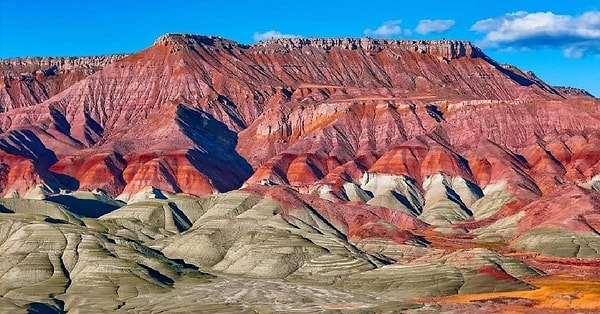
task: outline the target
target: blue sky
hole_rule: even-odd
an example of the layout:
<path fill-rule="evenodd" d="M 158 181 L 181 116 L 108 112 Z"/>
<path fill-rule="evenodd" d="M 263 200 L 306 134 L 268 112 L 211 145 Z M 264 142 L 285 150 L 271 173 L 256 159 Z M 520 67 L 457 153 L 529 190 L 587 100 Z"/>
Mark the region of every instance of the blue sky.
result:
<path fill-rule="evenodd" d="M 434 39 L 441 38 L 469 40 L 482 47 L 485 52 L 500 63 L 509 63 L 533 72 L 552 85 L 567 85 L 584 88 L 600 97 L 600 0 L 544 1 L 444 1 L 440 0 L 396 1 L 289 1 L 199 1 L 165 0 L 132 1 L 120 0 L 90 1 L 0 0 L 0 58 L 23 56 L 71 56 L 134 52 L 151 45 L 155 38 L 165 33 L 179 32 L 222 36 L 243 43 L 251 43 L 256 40 L 282 35 L 310 37 L 375 37 L 417 39 Z"/>

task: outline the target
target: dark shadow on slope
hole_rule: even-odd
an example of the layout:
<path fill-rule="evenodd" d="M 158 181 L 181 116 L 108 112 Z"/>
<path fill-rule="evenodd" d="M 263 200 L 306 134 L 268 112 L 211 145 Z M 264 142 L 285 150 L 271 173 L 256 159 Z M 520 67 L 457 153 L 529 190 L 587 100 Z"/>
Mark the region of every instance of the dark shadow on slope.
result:
<path fill-rule="evenodd" d="M 223 95 L 219 95 L 216 100 L 221 103 L 225 112 L 228 116 L 230 120 L 236 124 L 240 129 L 244 129 L 248 127 L 247 126 L 246 123 L 235 114 L 235 109 L 236 111 L 237 107 L 233 101 L 232 101 L 227 97 Z"/>
<path fill-rule="evenodd" d="M 79 187 L 79 181 L 75 178 L 71 176 L 46 170 L 43 176 L 45 182 L 53 182 L 50 180 L 54 179 L 54 184 L 64 189 L 71 190 L 77 190 Z"/>
<path fill-rule="evenodd" d="M 12 214 L 15 212 L 11 210 L 10 209 L 5 207 L 5 206 L 0 204 L 0 213 L 5 213 Z"/>
<path fill-rule="evenodd" d="M 530 86 L 534 84 L 535 84 L 535 82 L 527 78 L 507 69 L 499 65 L 494 65 L 496 68 L 498 70 L 504 74 L 508 76 L 514 81 L 523 86 Z"/>
<path fill-rule="evenodd" d="M 69 135 L 71 130 L 71 126 L 64 115 L 58 110 L 50 105 L 49 110 L 50 117 L 54 120 L 54 125 L 55 129 L 64 134 L 68 136 Z"/>
<path fill-rule="evenodd" d="M 31 160 L 38 166 L 47 168 L 58 160 L 54 152 L 46 147 L 35 133 L 30 130 L 13 130 L 1 138 L 0 139 L 0 149 L 10 154 L 24 157 Z"/>
<path fill-rule="evenodd" d="M 50 116 L 54 121 L 54 128 L 58 131 L 62 133 L 75 143 L 79 145 L 84 145 L 80 141 L 76 139 L 71 136 L 71 126 L 63 113 L 59 110 L 53 106 L 49 106 L 49 112 Z"/>
<path fill-rule="evenodd" d="M 471 168 L 470 167 L 468 160 L 466 159 L 462 156 L 457 153 L 452 152 L 452 154 L 454 158 L 457 162 L 460 167 L 466 172 L 470 175 L 473 176 L 473 173 Z M 468 179 L 467 182 L 469 183 Z"/>
<path fill-rule="evenodd" d="M 325 176 L 324 175 L 314 162 L 312 158 L 307 158 L 307 164 L 311 170 L 314 175 L 319 179 L 321 179 Z"/>
<path fill-rule="evenodd" d="M 471 217 L 473 216 L 473 212 L 465 205 L 460 196 L 454 190 L 447 186 L 445 188 L 448 199 L 457 204 L 467 215 Z"/>
<path fill-rule="evenodd" d="M 97 218 L 105 214 L 109 213 L 120 207 L 114 205 L 105 203 L 101 201 L 92 199 L 80 199 L 70 195 L 58 195 L 47 198 L 46 200 L 59 204 L 64 205 L 69 211 L 82 217 L 86 217 Z"/>
<path fill-rule="evenodd" d="M 107 156 L 102 161 L 105 167 L 110 171 L 111 177 L 115 180 L 113 184 L 100 186 L 104 191 L 103 192 L 113 196 L 120 194 L 124 186 L 126 186 L 126 182 L 123 176 L 124 169 L 126 168 L 127 164 L 126 160 L 124 159 L 122 155 L 116 152 L 112 152 Z M 91 188 L 89 185 L 86 187 Z M 95 189 L 98 186 L 94 186 Z"/>
<path fill-rule="evenodd" d="M 443 116 L 443 112 L 435 105 L 433 104 L 429 104 L 425 106 L 426 110 L 429 115 L 430 116 L 439 123 L 440 122 L 445 121 L 444 117 Z"/>
<path fill-rule="evenodd" d="M 91 130 L 100 135 L 103 134 L 104 130 L 102 126 L 97 122 L 86 112 L 87 113 L 84 113 L 86 124 L 89 128 Z"/>
<path fill-rule="evenodd" d="M 393 196 L 406 207 L 413 213 L 417 216 L 421 214 L 421 210 L 414 207 L 407 197 L 393 190 L 391 191 L 390 191 Z"/>
<path fill-rule="evenodd" d="M 519 154 L 511 153 L 512 157 L 513 157 L 518 161 L 520 166 L 527 169 L 531 169 L 532 167 L 532 166 L 528 161 L 525 156 Z"/>
<path fill-rule="evenodd" d="M 101 137 L 104 132 L 103 127 L 86 112 L 84 113 L 85 121 L 85 130 L 84 135 L 86 140 L 90 146 L 96 144 Z"/>
<path fill-rule="evenodd" d="M 199 270 L 199 267 L 195 265 L 187 263 L 182 259 L 174 259 L 176 258 L 170 260 L 174 262 L 174 263 L 183 268 L 200 271 Z"/>
<path fill-rule="evenodd" d="M 137 263 L 137 265 L 146 270 L 151 277 L 156 280 L 165 285 L 171 286 L 174 284 L 174 280 L 169 277 L 164 275 L 158 271 L 150 267 L 143 264 Z"/>
<path fill-rule="evenodd" d="M 484 196 L 484 193 L 482 189 L 476 184 L 468 180 L 465 180 L 466 185 L 468 186 L 472 193 L 473 192 L 477 198 L 480 198 Z"/>
<path fill-rule="evenodd" d="M 477 57 L 479 57 L 488 63 L 493 66 L 499 71 L 506 75 L 514 81 L 523 86 L 529 86 L 535 84 L 535 82 L 525 77 L 507 69 L 503 67 L 497 62 L 479 50 L 479 53 L 477 53 Z"/>
<path fill-rule="evenodd" d="M 183 192 L 176 178 L 173 174 L 169 169 L 170 167 L 166 166 L 164 162 L 160 161 L 162 162 L 159 162 L 159 173 L 164 177 L 164 181 L 170 185 L 174 193 L 179 193 Z"/>
<path fill-rule="evenodd" d="M 560 95 L 558 91 L 539 82 L 526 77 L 515 72 L 503 66 L 492 59 L 488 56 L 482 52 L 477 55 L 493 66 L 499 71 L 504 74 L 517 83 L 522 86 L 528 86 L 535 85 L 541 89 L 551 94 Z"/>
<path fill-rule="evenodd" d="M 232 131 L 223 123 L 214 118 L 212 115 L 199 109 L 194 109 L 179 105 L 177 111 L 177 122 L 182 132 L 194 142 L 196 148 L 188 151 L 187 157 L 191 164 L 199 171 L 211 179 L 214 187 L 221 192 L 227 191 L 239 188 L 252 174 L 253 170 L 249 163 L 241 156 L 235 150 L 238 138 L 236 133 Z"/>
<path fill-rule="evenodd" d="M 11 131 L 0 138 L 0 150 L 10 154 L 26 158 L 32 161 L 35 170 L 46 184 L 54 188 L 59 188 L 76 189 L 80 186 L 78 180 L 70 176 L 62 174 L 55 173 L 49 170 L 49 167 L 58 161 L 56 154 L 45 146 L 38 136 L 32 130 L 15 130 Z"/>
<path fill-rule="evenodd" d="M 62 219 L 59 219 L 51 217 L 47 217 L 43 220 L 46 222 L 53 224 L 69 224 L 69 222 Z"/>
<path fill-rule="evenodd" d="M 58 307 L 59 306 L 38 302 L 33 302 L 28 304 L 27 312 L 25 313 L 30 314 L 54 314 L 65 313 L 63 309 Z"/>
<path fill-rule="evenodd" d="M 174 223 L 177 228 L 179 232 L 183 232 L 189 229 L 193 224 L 181 209 L 179 208 L 175 202 L 168 202 L 169 206 L 173 213 L 174 217 Z"/>

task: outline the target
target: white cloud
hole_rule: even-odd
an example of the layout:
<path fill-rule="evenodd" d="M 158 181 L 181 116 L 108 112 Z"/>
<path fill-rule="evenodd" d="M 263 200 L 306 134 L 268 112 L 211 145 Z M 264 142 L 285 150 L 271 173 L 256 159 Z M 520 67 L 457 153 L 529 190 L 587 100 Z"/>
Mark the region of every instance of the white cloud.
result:
<path fill-rule="evenodd" d="M 476 32 L 485 33 L 485 37 L 479 44 L 484 47 L 505 48 L 553 48 L 562 50 L 566 57 L 580 58 L 587 54 L 600 54 L 600 11 L 591 11 L 577 16 L 567 15 L 558 15 L 551 12 L 539 12 L 531 13 L 520 11 L 498 17 L 481 20 L 472 25 L 471 30 Z"/>
<path fill-rule="evenodd" d="M 270 30 L 263 33 L 256 32 L 253 34 L 253 38 L 255 42 L 268 40 L 272 39 L 283 38 L 298 38 L 302 36 L 291 34 L 285 34 L 275 30 Z"/>
<path fill-rule="evenodd" d="M 571 58 L 578 59 L 583 57 L 586 53 L 586 49 L 582 47 L 572 46 L 571 47 L 567 47 L 563 49 L 563 52 L 566 57 Z"/>
<path fill-rule="evenodd" d="M 391 37 L 403 34 L 403 31 L 400 25 L 401 25 L 402 21 L 400 20 L 392 20 L 382 23 L 377 29 L 373 30 L 369 28 L 363 31 L 366 36 L 379 37 Z"/>
<path fill-rule="evenodd" d="M 456 22 L 450 19 L 442 19 L 434 20 L 426 19 L 424 20 L 420 20 L 415 30 L 418 33 L 424 35 L 431 33 L 442 33 L 447 31 L 454 26 Z"/>

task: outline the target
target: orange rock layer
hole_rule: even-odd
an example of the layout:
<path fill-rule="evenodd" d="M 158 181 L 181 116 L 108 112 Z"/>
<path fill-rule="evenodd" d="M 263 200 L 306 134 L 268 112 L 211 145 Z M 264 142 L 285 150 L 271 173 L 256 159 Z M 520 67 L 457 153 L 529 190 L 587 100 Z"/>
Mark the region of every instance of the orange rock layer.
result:
<path fill-rule="evenodd" d="M 528 73 L 496 63 L 469 43 L 456 41 L 391 41 L 368 39 L 308 39 L 276 40 L 249 46 L 216 37 L 185 35 L 164 35 L 144 51 L 88 67 L 76 65 L 86 70 L 60 70 L 53 75 L 40 65 L 27 65 L 27 71 L 41 77 L 28 81 L 4 71 L 2 95 L 9 111 L 0 114 L 1 194 L 17 191 L 21 195 L 37 183 L 44 183 L 52 190 L 101 188 L 113 195 L 131 195 L 148 185 L 170 192 L 204 195 L 262 183 L 288 185 L 301 192 L 319 194 L 327 187 L 341 201 L 345 183 L 360 185 L 365 174 L 382 174 L 409 177 L 420 190 L 425 181 L 438 173 L 461 178 L 482 190 L 493 184 L 503 184 L 514 199 L 494 217 L 513 215 L 523 206 L 552 199 L 600 174 L 599 101 L 591 96 L 553 88 Z M 18 65 L 5 61 L 0 72 Z M 353 234 L 362 238 L 363 230 Z"/>

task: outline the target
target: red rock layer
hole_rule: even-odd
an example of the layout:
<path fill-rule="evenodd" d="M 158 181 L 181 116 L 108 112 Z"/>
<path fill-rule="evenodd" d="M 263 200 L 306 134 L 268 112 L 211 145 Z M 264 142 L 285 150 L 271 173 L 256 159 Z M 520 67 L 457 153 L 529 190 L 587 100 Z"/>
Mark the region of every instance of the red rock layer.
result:
<path fill-rule="evenodd" d="M 576 186 L 570 186 L 566 185 L 557 189 L 556 193 L 531 203 L 522 209 L 528 214 L 518 222 L 519 229 L 524 232 L 535 227 L 541 227 L 560 228 L 575 231 L 594 233 L 598 233 L 600 209 L 600 198 L 597 192 L 586 190 Z"/>
<path fill-rule="evenodd" d="M 285 205 L 277 214 L 289 220 L 293 224 L 295 219 L 302 219 L 306 216 L 304 211 L 308 209 L 315 211 L 341 232 L 347 236 L 350 242 L 355 243 L 365 239 L 389 239 L 398 243 L 403 244 L 410 242 L 420 242 L 414 232 L 421 232 L 428 225 L 415 218 L 404 213 L 381 207 L 375 207 L 362 204 L 337 204 L 312 196 L 300 194 L 296 191 L 283 187 L 273 187 L 251 186 L 247 190 L 263 195 L 267 195 Z"/>
<path fill-rule="evenodd" d="M 107 65 L 123 57 L 122 55 L 109 55 L 109 56 L 70 58 L 54 58 L 50 57 L 40 58 L 19 58 L 0 60 L 0 111 L 5 112 L 16 108 L 32 106 L 40 103 L 68 88 L 76 82 L 101 69 Z"/>
<path fill-rule="evenodd" d="M 590 97 L 564 99 L 557 91 L 525 72 L 500 66 L 466 41 L 384 41 L 371 39 L 307 39 L 277 40 L 249 46 L 210 36 L 163 35 L 149 49 L 121 58 L 35 106 L 11 109 L 10 114 L 0 114 L 2 137 L 26 128 L 40 141 L 41 147 L 54 153 L 54 160 L 38 166 L 38 160 L 24 154 L 36 164 L 33 172 L 41 174 L 47 171 L 58 174 L 55 185 L 67 182 L 79 188 L 103 187 L 115 194 L 134 190 L 149 184 L 174 192 L 183 191 L 198 195 L 238 188 L 252 173 L 251 164 L 257 171 L 248 183 L 258 183 L 264 180 L 301 187 L 308 191 L 321 184 L 357 180 L 365 172 L 405 174 L 420 181 L 440 171 L 452 176 L 460 176 L 483 187 L 486 183 L 509 180 L 517 194 L 522 192 L 527 201 L 552 190 L 555 185 L 544 173 L 549 171 L 563 180 L 588 178 L 597 172 L 596 162 L 587 153 L 596 149 L 590 126 L 598 125 L 598 102 Z M 566 134 L 587 146 L 581 153 L 569 146 Z M 565 145 L 561 155 L 559 147 L 546 148 L 548 142 Z M 488 139 L 492 148 L 477 148 Z M 554 159 L 544 152 L 559 149 Z M 9 149 L 2 149 L 10 155 L 17 154 Z M 498 149 L 503 158 L 493 156 Z"/>
<path fill-rule="evenodd" d="M 147 154 L 136 156 L 130 156 L 125 160 L 127 165 L 122 174 L 124 180 L 127 184 L 121 193 L 126 196 L 130 196 L 148 186 L 152 186 L 161 190 L 166 191 L 181 193 L 208 195 L 218 191 L 213 185 L 209 178 L 196 170 L 187 156 L 187 151 L 176 153 L 172 153 L 168 155 Z"/>
<path fill-rule="evenodd" d="M 113 195 L 118 195 L 125 186 L 126 182 L 123 177 L 123 172 L 126 162 L 121 155 L 113 152 L 107 152 L 85 157 L 77 156 L 67 156 L 51 166 L 50 170 L 54 172 L 64 174 L 77 179 L 79 182 L 79 189 L 93 190 L 99 188 Z"/>

